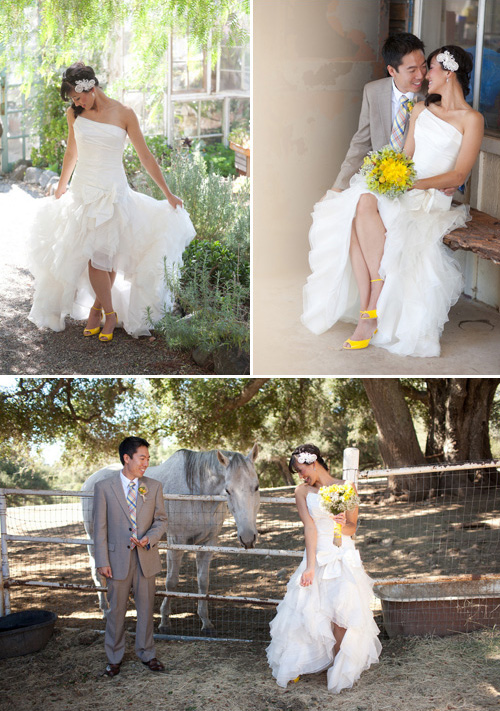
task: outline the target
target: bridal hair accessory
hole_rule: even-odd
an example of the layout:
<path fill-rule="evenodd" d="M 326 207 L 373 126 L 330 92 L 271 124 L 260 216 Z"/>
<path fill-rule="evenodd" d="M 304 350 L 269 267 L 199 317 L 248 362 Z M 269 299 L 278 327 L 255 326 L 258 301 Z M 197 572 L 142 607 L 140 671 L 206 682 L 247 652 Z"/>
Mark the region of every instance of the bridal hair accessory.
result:
<path fill-rule="evenodd" d="M 444 69 L 455 72 L 459 69 L 459 65 L 456 61 L 453 55 L 447 50 L 437 55 L 436 60 L 441 63 Z"/>
<path fill-rule="evenodd" d="M 307 452 L 301 452 L 300 454 L 296 455 L 295 456 L 296 461 L 301 464 L 306 463 L 306 464 L 310 464 L 315 461 L 317 460 L 317 455 L 313 453 Z"/>
<path fill-rule="evenodd" d="M 95 85 L 95 80 L 93 79 L 81 79 L 76 82 L 75 87 L 75 92 L 80 93 L 84 91 L 88 91 L 94 87 Z"/>
<path fill-rule="evenodd" d="M 145 497 L 148 492 L 148 489 L 145 484 L 140 484 L 138 488 L 138 494 L 142 496 L 143 502 L 145 502 Z"/>

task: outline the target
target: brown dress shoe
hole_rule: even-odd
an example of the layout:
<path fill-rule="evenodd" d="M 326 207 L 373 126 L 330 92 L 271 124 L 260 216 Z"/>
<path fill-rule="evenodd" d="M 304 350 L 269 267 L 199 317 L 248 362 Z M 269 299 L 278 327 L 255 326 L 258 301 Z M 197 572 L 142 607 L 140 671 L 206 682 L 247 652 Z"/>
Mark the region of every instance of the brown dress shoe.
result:
<path fill-rule="evenodd" d="M 142 662 L 144 665 L 148 667 L 151 671 L 156 672 L 162 672 L 166 671 L 164 665 L 156 658 L 154 658 L 146 662 Z"/>
<path fill-rule="evenodd" d="M 117 664 L 113 664 L 109 663 L 106 667 L 105 672 L 104 670 L 103 676 L 113 677 L 119 674 L 121 665 L 121 663 Z"/>

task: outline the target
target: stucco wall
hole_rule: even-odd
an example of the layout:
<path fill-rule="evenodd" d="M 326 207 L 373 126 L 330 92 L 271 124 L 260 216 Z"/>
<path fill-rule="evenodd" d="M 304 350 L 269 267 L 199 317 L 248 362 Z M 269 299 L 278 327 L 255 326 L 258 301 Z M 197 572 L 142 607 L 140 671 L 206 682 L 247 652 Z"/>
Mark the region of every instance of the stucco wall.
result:
<path fill-rule="evenodd" d="M 253 22 L 253 204 L 254 284 L 256 289 L 265 288 L 264 280 L 279 272 L 303 274 L 308 252 L 308 233 L 313 205 L 333 183 L 357 126 L 363 87 L 366 82 L 384 76 L 380 48 L 388 32 L 388 5 L 386 0 L 254 0 Z"/>

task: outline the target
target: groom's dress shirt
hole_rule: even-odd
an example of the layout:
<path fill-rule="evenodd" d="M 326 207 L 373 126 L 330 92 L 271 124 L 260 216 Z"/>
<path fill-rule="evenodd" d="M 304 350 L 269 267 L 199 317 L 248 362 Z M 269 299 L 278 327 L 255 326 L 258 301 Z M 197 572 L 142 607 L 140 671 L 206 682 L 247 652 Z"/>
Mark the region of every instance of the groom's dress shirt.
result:
<path fill-rule="evenodd" d="M 134 491 L 137 500 L 138 484 L 138 478 L 128 479 L 123 473 L 123 469 L 120 472 L 120 478 L 125 497 L 126 500 L 128 496 L 129 485 L 132 481 L 134 484 Z"/>
<path fill-rule="evenodd" d="M 358 129 L 352 139 L 346 156 L 334 184 L 336 189 L 347 189 L 352 176 L 357 173 L 362 164 L 364 157 L 372 150 L 378 150 L 389 143 L 395 114 L 393 105 L 394 101 L 398 103 L 402 92 L 398 92 L 399 96 L 395 94 L 396 89 L 392 77 L 386 78 L 370 82 L 364 86 Z M 413 94 L 409 93 L 405 95 L 416 102 L 423 99 L 423 94 Z"/>

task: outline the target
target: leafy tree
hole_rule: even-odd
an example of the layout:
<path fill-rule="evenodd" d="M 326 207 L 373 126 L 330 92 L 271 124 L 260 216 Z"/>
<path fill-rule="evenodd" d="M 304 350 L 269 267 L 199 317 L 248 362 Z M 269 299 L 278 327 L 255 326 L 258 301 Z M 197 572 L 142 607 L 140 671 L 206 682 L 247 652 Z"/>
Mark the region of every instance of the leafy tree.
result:
<path fill-rule="evenodd" d="M 5 388 L 0 391 L 0 412 L 1 438 L 12 448 L 16 447 L 27 455 L 29 448 L 55 442 L 63 442 L 66 460 L 79 459 L 95 461 L 116 451 L 119 441 L 131 431 L 140 435 L 144 432 L 141 426 L 141 394 L 133 380 L 118 378 L 20 378 L 16 388 Z"/>
<path fill-rule="evenodd" d="M 55 441 L 63 441 L 66 461 L 87 462 L 95 467 L 116 457 L 116 447 L 122 437 L 132 432 L 143 436 L 156 446 L 166 437 L 172 447 L 182 446 L 195 449 L 225 448 L 246 451 L 256 440 L 263 446 L 258 464 L 262 485 L 291 482 L 286 466 L 291 449 L 303 441 L 314 441 L 323 450 L 333 470 L 341 469 L 343 448 L 356 445 L 360 450 L 362 468 L 406 466 L 429 462 L 451 462 L 491 458 L 489 421 L 498 429 L 500 402 L 497 395 L 499 378 L 366 379 L 280 378 L 20 378 L 16 387 L 0 388 L 0 437 L 4 445 L 28 453 L 29 447 Z M 463 488 L 474 485 L 498 486 L 498 472 L 493 468 L 485 473 L 437 475 L 419 489 L 412 477 L 393 481 L 393 491 L 415 497 L 424 497 L 452 483 Z"/>
<path fill-rule="evenodd" d="M 211 47 L 215 53 L 226 32 L 230 43 L 240 44 L 248 40 L 248 32 L 241 22 L 241 14 L 249 14 L 250 0 L 118 0 L 42 0 L 2 0 L 0 7 L 0 65 L 7 66 L 14 59 L 21 62 L 28 85 L 36 73 L 48 78 L 55 69 L 71 64 L 79 58 L 107 51 L 118 34 L 117 28 L 126 24 L 130 29 L 136 60 L 133 71 L 137 84 L 154 83 L 157 64 L 163 61 L 168 45 L 170 32 L 189 33 L 191 43 L 202 48 Z"/>

